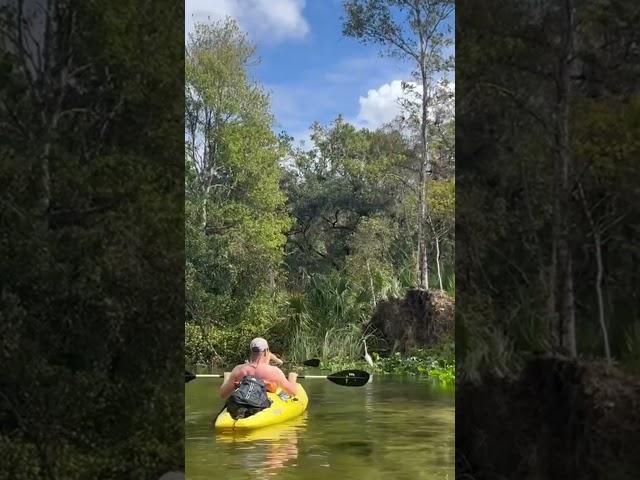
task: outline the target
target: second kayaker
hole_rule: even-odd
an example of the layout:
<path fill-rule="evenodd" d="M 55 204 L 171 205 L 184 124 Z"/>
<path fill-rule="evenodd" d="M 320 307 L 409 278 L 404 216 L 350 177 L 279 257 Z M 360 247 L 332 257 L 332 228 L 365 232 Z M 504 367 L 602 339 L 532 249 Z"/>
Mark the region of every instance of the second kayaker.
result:
<path fill-rule="evenodd" d="M 274 364 L 279 366 L 285 363 L 272 352 L 270 352 L 270 358 L 269 363 L 273 362 Z M 245 363 L 250 363 L 249 360 L 246 360 Z"/>
<path fill-rule="evenodd" d="M 280 366 L 283 365 L 284 362 L 273 353 L 271 351 L 270 356 L 270 362 L 272 362 L 276 365 Z"/>
<path fill-rule="evenodd" d="M 235 390 L 244 377 L 251 376 L 262 380 L 266 385 L 269 391 L 274 392 L 279 387 L 291 395 L 296 395 L 297 391 L 297 373 L 291 372 L 287 378 L 280 368 L 269 365 L 272 355 L 269 349 L 268 342 L 263 338 L 258 337 L 253 339 L 250 344 L 251 354 L 249 362 L 238 365 L 232 370 L 228 376 L 225 375 L 225 380 L 220 388 L 220 396 L 225 399 Z"/>

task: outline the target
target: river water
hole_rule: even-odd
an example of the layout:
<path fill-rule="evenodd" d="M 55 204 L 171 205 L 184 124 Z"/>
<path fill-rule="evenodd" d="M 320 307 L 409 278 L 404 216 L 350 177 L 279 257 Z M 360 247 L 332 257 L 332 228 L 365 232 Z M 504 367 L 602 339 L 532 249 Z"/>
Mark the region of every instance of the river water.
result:
<path fill-rule="evenodd" d="M 454 480 L 454 395 L 452 390 L 445 390 L 427 381 L 388 376 L 375 375 L 372 382 L 362 387 L 342 387 L 322 379 L 300 379 L 309 397 L 309 407 L 303 416 L 289 422 L 244 434 L 218 434 L 213 431 L 211 421 L 223 406 L 217 394 L 222 379 L 198 378 L 185 385 L 185 434 L 186 478 L 190 480 L 219 479 L 231 480 L 267 477 L 277 479 L 332 480 L 356 479 L 375 480 Z"/>

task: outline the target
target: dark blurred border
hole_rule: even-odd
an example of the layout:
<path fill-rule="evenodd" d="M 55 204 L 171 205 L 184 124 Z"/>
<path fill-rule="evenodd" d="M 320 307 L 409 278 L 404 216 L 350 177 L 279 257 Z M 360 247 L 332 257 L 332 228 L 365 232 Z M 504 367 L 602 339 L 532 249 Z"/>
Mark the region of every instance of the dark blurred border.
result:
<path fill-rule="evenodd" d="M 457 378 L 456 423 L 457 475 L 458 479 L 557 479 L 640 479 L 640 164 L 640 66 L 640 3 L 610 0 L 580 1 L 460 0 L 456 7 L 456 161 L 456 330 Z"/>
<path fill-rule="evenodd" d="M 102 479 L 121 478 L 156 479 L 168 471 L 183 470 L 184 248 L 184 152 L 183 148 L 184 86 L 184 7 L 181 1 L 29 1 L 9 0 L 0 6 L 0 347 L 0 479 Z"/>

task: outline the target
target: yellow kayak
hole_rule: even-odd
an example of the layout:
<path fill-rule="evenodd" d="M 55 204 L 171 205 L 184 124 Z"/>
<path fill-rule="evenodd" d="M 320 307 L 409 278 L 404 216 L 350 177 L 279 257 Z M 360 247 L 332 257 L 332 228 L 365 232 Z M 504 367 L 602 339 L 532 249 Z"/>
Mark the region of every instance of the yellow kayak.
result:
<path fill-rule="evenodd" d="M 284 422 L 299 416 L 305 411 L 308 405 L 308 397 L 302 385 L 298 383 L 298 393 L 294 398 L 286 394 L 284 400 L 280 395 L 285 393 L 279 388 L 275 393 L 267 392 L 268 397 L 272 402 L 271 406 L 249 417 L 236 420 L 234 420 L 225 408 L 216 419 L 215 424 L 215 430 L 220 431 L 246 431 L 260 428 Z"/>
<path fill-rule="evenodd" d="M 306 413 L 305 413 L 293 419 L 277 424 L 249 430 L 227 431 L 223 434 L 216 437 L 216 442 L 227 443 L 237 443 L 261 441 L 276 444 L 287 443 L 297 439 L 298 433 L 306 424 Z"/>

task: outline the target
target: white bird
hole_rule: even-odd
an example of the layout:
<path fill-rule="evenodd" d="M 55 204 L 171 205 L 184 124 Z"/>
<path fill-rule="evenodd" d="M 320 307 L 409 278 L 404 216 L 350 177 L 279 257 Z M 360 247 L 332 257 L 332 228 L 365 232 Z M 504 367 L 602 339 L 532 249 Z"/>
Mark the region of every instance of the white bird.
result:
<path fill-rule="evenodd" d="M 374 366 L 373 361 L 371 357 L 368 353 L 367 349 L 366 340 L 363 339 L 364 346 L 365 350 L 364 358 L 367 363 L 372 367 Z"/>

